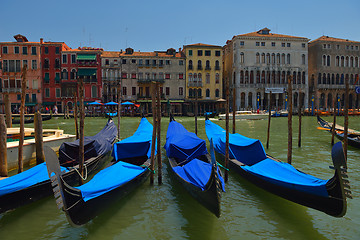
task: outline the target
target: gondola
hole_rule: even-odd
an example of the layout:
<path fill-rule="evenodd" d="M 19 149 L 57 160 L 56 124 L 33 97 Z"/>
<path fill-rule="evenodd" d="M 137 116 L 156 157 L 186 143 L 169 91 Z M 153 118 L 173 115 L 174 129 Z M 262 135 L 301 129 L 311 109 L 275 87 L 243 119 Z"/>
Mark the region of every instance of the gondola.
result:
<path fill-rule="evenodd" d="M 52 187 L 47 173 L 46 164 L 42 163 L 31 168 L 23 172 L 7 178 L 0 180 L 0 214 L 5 212 L 41 199 L 52 194 Z M 110 120 L 102 130 L 97 135 L 90 137 L 85 137 L 85 149 L 89 150 L 85 153 L 85 170 L 88 175 L 95 171 L 103 162 L 110 157 L 112 145 L 115 141 L 117 134 L 117 128 L 113 121 Z M 79 182 L 77 153 L 78 155 L 78 140 L 74 142 L 66 142 L 61 145 L 59 152 L 60 157 L 55 159 L 58 162 L 62 160 L 61 168 L 64 173 L 63 178 L 70 184 L 74 184 Z"/>
<path fill-rule="evenodd" d="M 351 198 L 351 193 L 349 183 L 347 179 L 347 167 L 341 142 L 335 144 L 332 150 L 332 158 L 334 167 L 329 167 L 335 170 L 334 176 L 327 180 L 323 180 L 299 171 L 289 164 L 280 161 L 266 154 L 264 150 L 263 146 L 259 140 L 248 138 L 239 134 L 229 134 L 229 156 L 230 154 L 229 168 L 235 171 L 250 182 L 274 194 L 299 204 L 318 210 L 335 217 L 341 217 L 346 214 L 347 206 L 346 197 Z M 224 129 L 207 119 L 205 125 L 208 138 L 213 140 L 215 150 L 221 155 L 225 154 L 225 133 Z"/>
<path fill-rule="evenodd" d="M 200 139 L 193 133 L 187 131 L 181 124 L 177 122 L 172 118 L 168 127 L 165 146 L 166 152 L 168 158 L 171 171 L 175 177 L 191 195 L 218 217 L 220 217 L 220 212 L 221 192 L 225 191 L 224 186 L 224 182 L 220 174 L 220 171 L 217 166 L 214 154 L 213 146 L 211 143 L 211 150 L 212 156 L 208 153 L 205 140 Z"/>
<path fill-rule="evenodd" d="M 58 207 L 62 209 L 65 213 L 69 222 L 75 226 L 83 225 L 92 219 L 113 202 L 123 197 L 143 183 L 149 175 L 152 134 L 152 125 L 143 117 L 139 126 L 134 135 L 114 144 L 112 155 L 114 158 L 110 165 L 98 173 L 88 182 L 78 187 L 71 187 L 66 180 L 54 153 L 51 149 L 46 149 L 45 154 L 47 162 L 48 173 L 52 182 L 54 194 Z"/>
<path fill-rule="evenodd" d="M 350 129 L 348 129 L 348 137 L 347 135 L 348 143 L 349 145 L 358 148 L 360 148 L 360 132 Z M 332 129 L 333 123 L 330 123 L 321 118 L 322 117 L 317 116 L 317 120 L 319 125 L 326 130 L 331 133 L 332 131 Z M 343 140 L 344 138 L 344 127 L 341 126 L 336 124 L 335 127 L 335 135 L 338 139 Z"/>
<path fill-rule="evenodd" d="M 34 117 L 27 117 L 29 118 L 24 118 L 24 122 L 25 124 L 34 123 Z M 51 119 L 52 117 L 52 115 L 43 115 L 42 117 L 42 121 L 46 121 Z M 13 119 L 12 122 L 12 124 L 20 124 L 20 119 Z"/>

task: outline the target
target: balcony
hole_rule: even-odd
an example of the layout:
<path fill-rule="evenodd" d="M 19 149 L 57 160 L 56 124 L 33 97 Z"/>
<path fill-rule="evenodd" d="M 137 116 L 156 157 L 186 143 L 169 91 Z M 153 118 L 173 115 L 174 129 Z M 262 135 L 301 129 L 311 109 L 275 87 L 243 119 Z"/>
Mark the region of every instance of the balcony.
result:
<path fill-rule="evenodd" d="M 189 99 L 196 99 L 196 96 L 188 96 Z M 197 96 L 198 99 L 202 99 L 202 96 Z"/>
<path fill-rule="evenodd" d="M 206 66 L 205 69 L 206 70 L 211 70 L 211 67 L 210 66 Z"/>
<path fill-rule="evenodd" d="M 198 65 L 197 68 L 197 70 L 202 70 L 203 69 L 201 65 Z"/>
<path fill-rule="evenodd" d="M 215 70 L 220 70 L 220 66 L 215 66 Z"/>
<path fill-rule="evenodd" d="M 317 87 L 319 89 L 336 89 L 334 90 L 339 89 L 344 90 L 345 88 L 345 84 L 318 84 Z M 355 89 L 356 86 L 354 85 L 349 85 L 349 89 Z"/>
<path fill-rule="evenodd" d="M 136 81 L 139 83 L 148 83 L 155 82 L 164 83 L 165 81 L 165 79 L 148 79 L 140 78 Z"/>
<path fill-rule="evenodd" d="M 188 87 L 202 87 L 202 85 L 203 87 L 202 82 L 196 81 L 198 82 L 192 81 L 190 82 L 188 82 Z"/>
<path fill-rule="evenodd" d="M 77 62 L 79 66 L 97 66 L 97 61 L 95 60 L 78 60 Z"/>
<path fill-rule="evenodd" d="M 20 93 L 21 92 L 21 88 L 2 88 L 2 92 L 4 93 L 8 92 L 6 93 Z"/>
<path fill-rule="evenodd" d="M 145 95 L 137 94 L 137 99 L 140 100 L 148 100 L 152 99 L 152 96 L 148 95 Z M 161 95 L 160 93 L 160 98 L 163 99 L 165 99 L 165 95 L 163 92 Z"/>

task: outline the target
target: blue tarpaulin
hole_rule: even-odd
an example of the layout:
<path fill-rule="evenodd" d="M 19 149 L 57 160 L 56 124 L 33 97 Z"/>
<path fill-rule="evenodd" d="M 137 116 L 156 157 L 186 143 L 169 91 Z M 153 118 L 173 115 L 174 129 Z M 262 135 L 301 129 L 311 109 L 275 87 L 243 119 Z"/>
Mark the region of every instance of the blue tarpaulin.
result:
<path fill-rule="evenodd" d="M 206 185 L 210 178 L 212 167 L 210 163 L 207 163 L 198 159 L 194 159 L 182 166 L 178 166 L 173 168 L 174 171 L 182 178 L 186 181 L 200 188 L 204 191 Z M 225 191 L 225 187 L 224 189 L 225 184 L 223 178 L 222 178 L 219 173 L 219 178 L 222 184 L 222 188 L 224 192 Z"/>
<path fill-rule="evenodd" d="M 113 121 L 109 120 L 105 127 L 97 134 L 93 136 L 84 137 L 84 159 L 85 161 L 91 158 L 96 156 L 105 154 L 112 149 L 112 144 L 117 136 L 117 128 Z M 71 142 L 66 142 L 61 145 L 59 149 L 59 156 L 60 164 L 64 166 L 72 166 L 78 164 L 79 154 L 79 140 Z"/>
<path fill-rule="evenodd" d="M 241 166 L 244 170 L 256 176 L 274 184 L 292 189 L 317 195 L 327 197 L 328 195 L 326 188 L 326 184 L 328 180 L 323 180 L 299 171 L 289 164 L 282 162 L 278 162 L 268 158 L 260 141 L 255 139 L 251 139 L 238 134 L 230 134 L 229 139 L 230 157 L 233 158 L 249 166 Z M 224 129 L 208 120 L 206 120 L 206 132 L 209 139 L 213 139 L 215 150 L 222 154 L 225 153 L 225 133 Z"/>
<path fill-rule="evenodd" d="M 45 163 L 41 163 L 41 164 L 35 166 L 23 172 L 7 178 L 0 180 L 0 196 L 18 191 L 32 186 L 39 183 L 49 180 L 49 178 L 46 165 Z M 61 171 L 67 171 L 66 168 L 61 167 Z"/>
<path fill-rule="evenodd" d="M 329 180 L 323 180 L 307 174 L 301 172 L 296 169 L 291 165 L 287 163 L 281 162 L 277 162 L 270 159 L 266 159 L 252 166 L 243 166 L 242 168 L 247 171 L 261 178 L 274 184 L 282 186 L 304 192 L 308 192 L 312 194 L 321 196 L 328 197 L 328 193 L 326 188 L 326 184 Z"/>
<path fill-rule="evenodd" d="M 229 152 L 230 158 L 236 159 L 247 165 L 252 165 L 267 158 L 265 151 L 262 144 L 260 140 L 248 138 L 237 133 L 235 134 L 229 134 Z M 226 133 L 224 129 L 208 120 L 206 120 L 205 123 L 206 133 L 209 140 L 213 139 L 214 148 L 218 152 L 225 155 L 226 138 Z"/>
<path fill-rule="evenodd" d="M 188 131 L 179 123 L 175 121 L 170 121 L 167 132 L 166 141 L 164 148 L 166 149 L 167 156 L 170 158 L 175 158 L 187 160 L 190 160 L 202 155 L 207 154 L 206 141 L 197 137 L 195 134 Z"/>
<path fill-rule="evenodd" d="M 114 117 L 117 116 L 117 112 L 113 112 L 115 113 L 106 113 L 106 115 L 110 117 Z"/>
<path fill-rule="evenodd" d="M 82 197 L 85 202 L 108 192 L 135 178 L 135 177 L 139 175 L 143 172 L 147 170 L 135 165 L 120 161 L 112 166 L 104 169 L 94 176 L 92 180 L 85 184 L 81 186 L 77 187 L 77 189 L 81 190 Z"/>
<path fill-rule="evenodd" d="M 121 141 L 114 144 L 112 155 L 116 160 L 136 157 L 140 157 L 145 156 L 150 157 L 151 153 L 151 147 L 153 127 L 146 118 L 142 118 L 138 128 L 135 133 L 131 136 Z"/>

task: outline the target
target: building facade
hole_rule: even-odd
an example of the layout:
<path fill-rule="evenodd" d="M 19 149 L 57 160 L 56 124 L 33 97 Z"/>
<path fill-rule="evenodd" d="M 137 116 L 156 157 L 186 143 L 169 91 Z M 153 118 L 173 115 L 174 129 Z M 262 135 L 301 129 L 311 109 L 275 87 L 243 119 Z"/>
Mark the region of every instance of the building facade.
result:
<path fill-rule="evenodd" d="M 236 110 L 255 109 L 267 109 L 270 93 L 272 91 L 271 105 L 279 109 L 284 109 L 287 101 L 287 95 L 286 91 L 288 84 L 288 77 L 292 75 L 293 87 L 293 101 L 296 108 L 301 100 L 304 107 L 308 107 L 308 43 L 309 39 L 301 37 L 270 33 L 271 29 L 265 28 L 255 32 L 235 36 L 227 42 L 224 48 L 224 64 L 225 66 L 224 75 L 225 80 L 230 81 L 230 86 L 235 89 Z"/>
<path fill-rule="evenodd" d="M 222 98 L 223 85 L 223 46 L 218 46 L 199 43 L 197 44 L 185 45 L 183 49 L 186 56 L 187 75 L 186 88 L 187 86 L 186 97 L 187 102 L 190 103 L 187 111 L 194 112 L 193 109 L 195 99 L 197 98 L 199 109 L 198 108 L 200 114 L 207 112 L 216 111 L 219 100 Z"/>
<path fill-rule="evenodd" d="M 161 98 L 164 105 L 169 102 L 173 113 L 178 114 L 182 114 L 182 109 L 181 104 L 184 100 L 185 94 L 185 57 L 181 50 L 177 53 L 175 49 L 171 48 L 166 51 L 142 52 L 135 52 L 132 48 L 128 48 L 124 51 L 116 52 L 103 52 L 102 57 L 102 64 L 103 90 L 104 101 L 117 100 L 117 84 L 121 84 L 121 89 L 122 101 L 135 101 L 140 104 L 146 113 L 151 109 L 151 83 L 156 82 L 160 83 Z"/>
<path fill-rule="evenodd" d="M 349 81 L 349 108 L 359 108 L 359 94 L 356 94 L 355 89 L 355 82 L 359 79 L 360 69 L 360 42 L 326 36 L 321 36 L 321 37 L 309 43 L 309 75 L 310 81 L 309 85 L 310 89 L 310 96 L 313 100 L 316 109 L 325 110 L 330 111 L 334 106 L 334 102 L 339 101 L 339 107 L 344 109 L 345 81 Z"/>
<path fill-rule="evenodd" d="M 21 102 L 21 92 L 22 68 L 27 64 L 26 82 L 27 86 L 26 90 L 25 105 L 30 112 L 38 104 L 42 104 L 42 90 L 41 65 L 40 42 L 29 42 L 25 36 L 19 34 L 14 36 L 16 42 L 0 42 L 0 65 L 2 69 L 0 77 L 2 84 L 2 92 L 9 95 L 9 99 L 11 103 L 11 107 L 13 111 L 17 112 L 16 109 L 18 110 Z"/>

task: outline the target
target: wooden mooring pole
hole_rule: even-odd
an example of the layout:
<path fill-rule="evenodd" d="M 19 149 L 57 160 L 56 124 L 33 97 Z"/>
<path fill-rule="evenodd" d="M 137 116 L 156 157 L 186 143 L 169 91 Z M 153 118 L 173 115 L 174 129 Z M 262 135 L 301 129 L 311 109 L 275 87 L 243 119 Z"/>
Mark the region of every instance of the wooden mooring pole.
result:
<path fill-rule="evenodd" d="M 75 123 L 75 127 L 76 139 L 79 139 L 80 136 L 79 135 L 78 118 L 78 108 L 77 104 L 78 100 L 77 95 L 78 94 L 74 93 L 74 109 L 73 114 Z M 79 88 L 81 87 L 80 85 Z"/>
<path fill-rule="evenodd" d="M 332 146 L 334 145 L 335 129 L 336 123 L 336 119 L 337 103 L 337 92 L 335 92 L 335 95 L 333 99 L 334 112 L 333 113 L 333 123 L 331 131 L 332 133 L 331 144 Z"/>
<path fill-rule="evenodd" d="M 43 132 L 42 121 L 42 117 L 40 112 L 36 112 L 34 115 L 34 123 L 35 139 L 36 157 L 36 163 L 37 165 L 44 162 L 45 160 L 44 150 L 43 139 Z"/>
<path fill-rule="evenodd" d="M 299 92 L 298 112 L 299 121 L 298 132 L 298 147 L 301 147 L 301 134 L 302 128 L 301 130 L 302 124 L 302 97 L 301 97 L 302 95 L 300 91 Z"/>
<path fill-rule="evenodd" d="M 161 141 L 161 104 L 160 83 L 155 84 L 157 85 L 157 154 L 158 172 L 158 184 L 161 185 L 162 183 L 162 166 Z"/>
<path fill-rule="evenodd" d="M 117 107 L 118 115 L 118 139 L 120 142 L 121 137 L 120 139 L 121 134 L 120 136 L 120 131 L 121 115 L 121 82 L 119 82 L 117 86 L 118 102 L 118 109 Z"/>
<path fill-rule="evenodd" d="M 152 101 L 152 106 L 153 124 L 152 140 L 151 147 L 151 168 L 150 179 L 150 183 L 152 186 L 154 182 L 154 178 L 155 160 L 155 147 L 156 135 L 157 131 L 156 130 L 157 126 L 156 121 L 156 87 L 155 83 L 151 83 L 152 95 L 151 93 Z"/>
<path fill-rule="evenodd" d="M 291 74 L 288 78 L 288 103 L 289 107 L 288 114 L 288 148 L 287 161 L 290 165 L 292 162 L 292 103 L 292 77 Z"/>
<path fill-rule="evenodd" d="M 225 168 L 228 169 L 229 155 L 229 80 L 227 79 L 225 80 L 226 94 L 226 140 L 225 157 Z M 228 171 L 225 170 L 225 182 L 229 181 L 228 180 Z"/>
<path fill-rule="evenodd" d="M 196 88 L 195 91 L 195 112 L 194 110 L 195 118 L 195 133 L 197 136 L 197 124 L 198 108 L 198 88 Z"/>
<path fill-rule="evenodd" d="M 3 114 L 1 114 L 0 117 L 0 177 L 6 177 L 8 176 L 7 161 L 7 127 L 5 122 L 5 118 Z"/>
<path fill-rule="evenodd" d="M 344 150 L 345 160 L 347 160 L 347 156 L 348 142 L 348 118 L 349 100 L 349 79 L 347 78 L 345 78 L 345 100 L 344 98 L 345 102 L 344 117 Z"/>
<path fill-rule="evenodd" d="M 236 92 L 235 83 L 233 86 L 233 97 L 232 101 L 233 99 L 232 104 L 233 108 L 232 115 L 233 119 L 232 120 L 233 125 L 232 128 L 232 133 L 234 134 L 236 131 L 236 123 L 235 119 L 236 107 Z"/>
<path fill-rule="evenodd" d="M 84 82 L 83 78 L 80 78 L 79 87 L 79 100 L 80 104 L 79 108 L 80 112 L 80 120 L 79 139 L 79 163 L 80 181 L 80 185 L 84 184 L 83 183 L 84 173 L 84 120 L 85 116 L 84 107 Z"/>
<path fill-rule="evenodd" d="M 270 132 L 271 115 L 271 94 L 272 94 L 270 90 L 269 96 L 268 111 L 269 111 L 268 120 L 267 138 L 266 148 L 268 149 L 269 148 Z"/>
<path fill-rule="evenodd" d="M 6 93 L 2 96 L 4 96 L 5 112 L 5 115 L 7 128 L 11 128 L 12 126 L 12 116 L 11 107 L 11 103 L 9 99 L 9 95 L 10 94 Z"/>
<path fill-rule="evenodd" d="M 18 149 L 18 173 L 21 173 L 23 170 L 23 147 L 25 134 L 24 129 L 24 123 L 25 105 L 26 85 L 26 79 L 27 69 L 27 65 L 25 64 L 22 69 L 22 73 L 21 90 L 21 95 L 20 114 L 20 135 Z"/>

